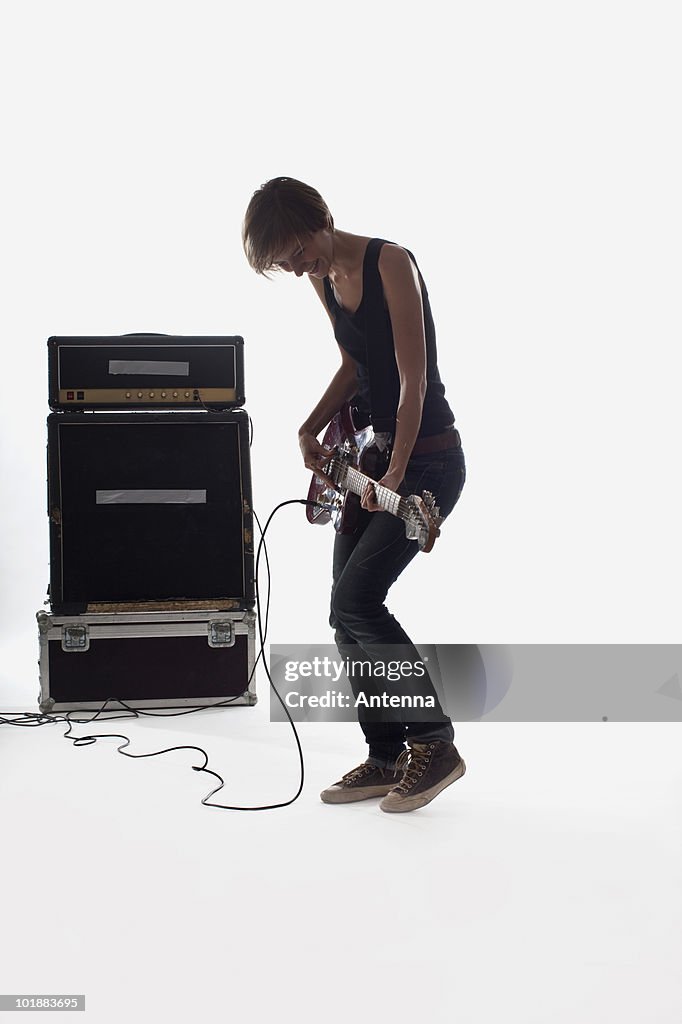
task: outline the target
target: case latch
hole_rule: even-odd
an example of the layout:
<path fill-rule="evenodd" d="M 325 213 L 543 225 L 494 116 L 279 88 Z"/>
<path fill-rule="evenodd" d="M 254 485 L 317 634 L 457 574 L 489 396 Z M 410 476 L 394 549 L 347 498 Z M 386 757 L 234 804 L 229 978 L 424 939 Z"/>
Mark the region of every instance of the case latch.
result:
<path fill-rule="evenodd" d="M 65 624 L 62 629 L 62 637 L 61 642 L 62 650 L 66 652 L 76 652 L 87 651 L 89 648 L 89 630 L 87 625 Z"/>
<path fill-rule="evenodd" d="M 235 639 L 234 623 L 230 620 L 214 620 L 208 622 L 208 642 L 209 646 L 214 648 L 225 647 L 230 647 L 234 645 Z"/>

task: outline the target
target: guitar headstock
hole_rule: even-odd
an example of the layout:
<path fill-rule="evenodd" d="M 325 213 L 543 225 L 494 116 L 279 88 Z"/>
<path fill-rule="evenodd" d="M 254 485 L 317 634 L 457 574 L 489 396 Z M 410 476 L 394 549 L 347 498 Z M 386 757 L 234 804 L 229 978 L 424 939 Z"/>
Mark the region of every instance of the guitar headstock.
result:
<path fill-rule="evenodd" d="M 442 521 L 439 508 L 435 504 L 435 499 L 432 493 L 424 490 L 421 497 L 417 495 L 411 495 L 406 499 L 410 513 L 409 518 L 405 520 L 405 526 L 407 538 L 417 540 L 420 549 L 426 553 L 430 551 L 440 533 L 440 525 Z"/>

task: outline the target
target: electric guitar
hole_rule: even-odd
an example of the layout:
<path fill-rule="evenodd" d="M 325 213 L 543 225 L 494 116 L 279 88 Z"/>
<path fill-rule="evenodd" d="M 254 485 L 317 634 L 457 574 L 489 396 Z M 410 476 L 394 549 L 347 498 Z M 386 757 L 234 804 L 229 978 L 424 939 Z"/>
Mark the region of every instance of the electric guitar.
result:
<path fill-rule="evenodd" d="M 327 427 L 322 444 L 331 454 L 323 470 L 336 486 L 335 491 L 313 473 L 308 493 L 308 501 L 317 503 L 306 505 L 306 515 L 311 524 L 325 524 L 333 520 L 336 532 L 349 533 L 355 529 L 361 508 L 360 499 L 368 482 L 373 483 L 384 475 L 388 468 L 389 451 L 380 452 L 374 441 L 372 426 L 356 431 L 349 403 L 345 403 Z M 376 500 L 380 508 L 404 520 L 407 538 L 416 540 L 422 552 L 430 552 L 440 532 L 441 517 L 432 492 L 424 491 L 421 497 L 414 495 L 404 497 L 386 487 L 375 485 Z"/>

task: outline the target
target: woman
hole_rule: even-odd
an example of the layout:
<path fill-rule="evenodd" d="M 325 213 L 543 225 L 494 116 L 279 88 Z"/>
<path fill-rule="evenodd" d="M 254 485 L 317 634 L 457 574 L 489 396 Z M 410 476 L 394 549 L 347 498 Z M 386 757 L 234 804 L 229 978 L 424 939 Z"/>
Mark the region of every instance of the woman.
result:
<path fill-rule="evenodd" d="M 353 401 L 372 421 L 378 447 L 391 452 L 387 470 L 378 483 L 403 495 L 431 490 L 444 519 L 455 507 L 465 480 L 465 457 L 437 368 L 435 333 L 426 287 L 410 251 L 390 241 L 337 230 L 325 201 L 314 188 L 288 176 L 268 181 L 250 198 L 241 237 L 248 262 L 259 275 L 275 269 L 308 276 L 331 320 L 342 363 L 324 393 L 299 430 L 299 443 L 305 466 L 333 486 L 323 470 L 330 454 L 316 439 L 346 401 Z M 330 623 L 340 655 L 351 666 L 369 658 L 375 665 L 381 651 L 408 657 L 413 666 L 420 658 L 410 639 L 384 603 L 389 588 L 420 548 L 406 536 L 402 519 L 379 508 L 373 486 L 369 483 L 361 499 L 360 521 L 354 533 L 335 535 Z M 425 805 L 464 773 L 466 767 L 454 744 L 453 726 L 436 701 L 427 722 L 404 710 L 402 719 L 383 714 L 379 720 L 360 707 L 359 720 L 369 747 L 369 758 L 320 794 L 326 803 L 345 803 L 382 795 L 382 811 L 405 812 Z M 436 695 L 427 676 L 420 680 L 422 693 Z M 349 678 L 357 699 L 360 688 L 351 670 Z M 385 679 L 379 679 L 373 692 L 385 690 Z M 410 692 L 410 681 L 404 678 L 402 692 Z M 363 693 L 373 686 L 362 679 Z"/>

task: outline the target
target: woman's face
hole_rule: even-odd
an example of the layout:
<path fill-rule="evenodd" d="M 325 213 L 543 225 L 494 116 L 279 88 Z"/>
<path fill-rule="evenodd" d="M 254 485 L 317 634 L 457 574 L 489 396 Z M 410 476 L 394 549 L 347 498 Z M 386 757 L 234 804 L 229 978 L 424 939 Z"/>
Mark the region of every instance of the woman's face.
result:
<path fill-rule="evenodd" d="M 298 278 L 306 273 L 310 276 L 324 278 L 329 272 L 332 257 L 331 234 L 328 229 L 322 229 L 312 234 L 299 239 L 294 239 L 281 253 L 277 254 L 273 263 L 282 270 L 295 273 Z"/>

